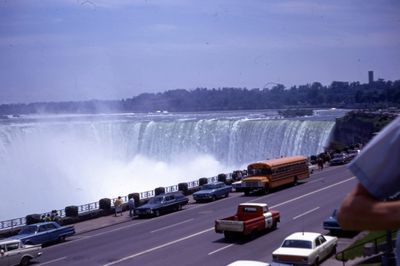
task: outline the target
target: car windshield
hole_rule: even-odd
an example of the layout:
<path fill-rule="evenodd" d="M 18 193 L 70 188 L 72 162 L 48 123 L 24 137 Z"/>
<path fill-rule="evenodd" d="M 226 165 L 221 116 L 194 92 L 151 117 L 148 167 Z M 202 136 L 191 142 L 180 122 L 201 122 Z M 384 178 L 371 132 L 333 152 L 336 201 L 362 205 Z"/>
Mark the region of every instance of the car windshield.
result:
<path fill-rule="evenodd" d="M 207 185 L 203 185 L 202 189 L 204 190 L 208 190 L 216 188 L 215 187 L 215 185 L 213 184 L 205 184 Z"/>
<path fill-rule="evenodd" d="M 248 176 L 258 176 L 262 175 L 260 176 L 270 175 L 271 173 L 271 169 L 267 168 L 249 168 L 248 171 Z"/>
<path fill-rule="evenodd" d="M 282 243 L 282 247 L 293 248 L 299 248 L 310 249 L 312 248 L 312 244 L 311 241 L 303 240 L 285 240 L 283 244 Z"/>
<path fill-rule="evenodd" d="M 36 229 L 36 226 L 27 226 L 23 228 L 19 233 L 20 234 L 30 234 L 35 233 Z"/>

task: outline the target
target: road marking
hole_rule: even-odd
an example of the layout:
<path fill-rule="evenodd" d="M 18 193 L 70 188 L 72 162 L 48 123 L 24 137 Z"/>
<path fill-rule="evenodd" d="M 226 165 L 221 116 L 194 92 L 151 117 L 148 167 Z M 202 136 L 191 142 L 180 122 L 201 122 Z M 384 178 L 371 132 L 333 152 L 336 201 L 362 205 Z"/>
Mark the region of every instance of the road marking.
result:
<path fill-rule="evenodd" d="M 295 220 L 314 211 L 318 210 L 320 207 L 315 207 L 317 208 L 314 208 L 301 214 L 294 217 L 291 219 Z"/>
<path fill-rule="evenodd" d="M 140 222 L 120 227 L 110 230 L 103 232 L 102 232 L 92 235 L 85 236 L 88 237 L 94 237 L 99 236 L 105 234 L 106 234 L 117 231 L 127 228 L 139 225 L 145 223 L 146 221 L 142 222 Z"/>
<path fill-rule="evenodd" d="M 118 260 L 113 261 L 103 265 L 104 266 L 108 266 L 116 264 L 136 257 L 157 250 L 174 244 L 194 237 L 210 231 L 214 230 L 214 227 L 211 227 L 211 228 L 192 234 L 164 244 L 143 251 L 126 257 L 124 257 Z M 334 187 L 352 180 L 356 178 L 354 176 L 352 177 L 347 179 L 333 184 L 328 186 L 303 195 L 284 202 L 283 202 L 270 207 L 275 208 L 289 203 L 300 199 L 311 195 L 328 189 Z M 212 254 L 232 246 L 233 245 L 229 245 L 212 252 L 211 251 Z M 265 196 L 266 197 L 270 195 Z M 260 199 L 259 197 L 258 200 Z"/>
<path fill-rule="evenodd" d="M 174 227 L 181 224 L 189 222 L 194 220 L 194 218 L 191 219 L 190 219 L 177 223 L 175 223 L 175 224 L 163 227 L 156 230 L 151 231 L 150 233 L 154 233 L 160 231 Z"/>
<path fill-rule="evenodd" d="M 273 206 L 271 206 L 271 208 L 275 208 L 280 206 L 285 205 L 292 202 L 306 197 L 319 192 L 326 190 L 335 186 L 337 186 L 350 181 L 356 178 L 355 177 L 355 176 L 352 177 L 347 179 L 333 184 L 328 186 L 311 192 L 304 194 L 303 195 L 289 200 L 275 205 Z"/>
<path fill-rule="evenodd" d="M 40 266 L 49 264 L 63 260 L 64 260 L 68 257 L 63 257 L 56 259 L 42 263 L 37 264 L 37 266 Z"/>
<path fill-rule="evenodd" d="M 355 178 L 354 176 L 352 177 L 347 179 L 320 189 L 314 191 L 303 195 L 292 199 L 275 205 L 270 207 L 271 208 L 275 208 L 292 202 L 305 197 L 319 192 L 330 188 L 344 183 L 350 181 L 354 179 Z M 229 245 L 225 247 L 224 247 L 210 253 L 208 255 L 213 254 L 220 251 L 232 246 L 233 245 Z M 260 198 L 255 199 L 247 202 L 259 201 Z M 261 198 L 265 198 L 271 195 L 269 194 L 263 197 Z M 315 208 L 318 209 L 319 207 Z M 314 211 L 314 208 L 313 210 L 310 211 Z M 308 212 L 310 212 L 309 210 Z"/>
<path fill-rule="evenodd" d="M 228 245 L 219 249 L 216 250 L 209 253 L 207 254 L 210 255 L 211 255 L 218 252 L 228 248 L 234 245 L 235 244 L 232 244 Z"/>
<path fill-rule="evenodd" d="M 150 249 L 145 250 L 141 252 L 125 257 L 115 261 L 113 261 L 103 265 L 104 266 L 108 266 L 116 264 L 136 257 L 153 251 L 169 246 L 182 241 L 189 239 L 207 232 L 214 230 L 214 227 L 211 227 L 211 228 L 192 234 L 181 238 L 155 247 Z"/>

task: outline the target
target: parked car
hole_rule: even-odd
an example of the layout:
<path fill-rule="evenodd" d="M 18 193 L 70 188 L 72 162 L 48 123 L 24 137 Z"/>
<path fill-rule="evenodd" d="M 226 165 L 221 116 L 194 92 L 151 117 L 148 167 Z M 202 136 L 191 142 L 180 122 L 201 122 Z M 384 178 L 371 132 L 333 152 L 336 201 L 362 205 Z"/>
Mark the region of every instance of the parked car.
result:
<path fill-rule="evenodd" d="M 264 231 L 267 229 L 275 229 L 277 226 L 277 224 L 280 220 L 280 215 L 279 211 L 275 210 L 270 210 L 267 204 L 263 203 L 243 203 L 238 206 L 236 214 L 222 219 L 217 219 L 215 222 L 215 231 L 218 233 L 224 233 L 225 239 L 230 239 L 236 235 L 240 236 L 244 236 Z"/>
<path fill-rule="evenodd" d="M 292 234 L 285 238 L 281 246 L 272 253 L 273 262 L 300 265 L 318 265 L 322 261 L 331 255 L 336 253 L 336 249 L 338 238 L 331 236 L 325 236 L 321 234 L 317 233 L 309 232 L 297 232 Z"/>
<path fill-rule="evenodd" d="M 24 266 L 29 265 L 30 261 L 42 255 L 42 249 L 41 245 L 27 245 L 23 244 L 20 240 L 2 240 L 0 243 L 0 266 L 9 266 L 20 265 Z"/>
<path fill-rule="evenodd" d="M 341 154 L 334 154 L 332 158 L 331 158 L 329 162 L 330 166 L 341 165 L 348 163 L 351 159 L 345 154 L 343 153 L 339 153 Z"/>
<path fill-rule="evenodd" d="M 241 190 L 242 186 L 241 187 L 242 183 L 242 180 L 234 182 L 231 184 L 231 185 L 233 189 L 237 192 L 242 192 L 242 188 Z"/>
<path fill-rule="evenodd" d="M 174 193 L 161 194 L 154 197 L 149 200 L 148 203 L 136 208 L 135 212 L 139 217 L 150 216 L 155 216 L 157 217 L 164 213 L 181 210 L 183 206 L 187 204 L 189 200 L 180 192 L 172 192 Z"/>
<path fill-rule="evenodd" d="M 308 166 L 310 174 L 313 174 L 314 172 L 314 171 L 318 170 L 318 165 L 316 164 L 309 163 Z"/>
<path fill-rule="evenodd" d="M 265 262 L 249 260 L 238 260 L 226 265 L 229 266 L 270 266 L 270 264 Z"/>
<path fill-rule="evenodd" d="M 200 191 L 193 193 L 193 198 L 196 202 L 205 201 L 214 201 L 219 198 L 228 197 L 230 192 L 232 191 L 232 186 L 226 185 L 225 183 L 221 182 L 214 182 L 212 183 L 203 185 Z"/>
<path fill-rule="evenodd" d="M 17 235 L 11 237 L 8 239 L 16 239 L 20 240 L 25 244 L 46 244 L 52 242 L 60 241 L 64 241 L 66 238 L 75 234 L 74 226 L 61 226 L 55 222 L 43 222 L 24 226 Z"/>
<path fill-rule="evenodd" d="M 353 233 L 357 231 L 353 231 L 343 230 L 337 220 L 337 209 L 334 209 L 331 215 L 323 221 L 323 227 L 324 229 L 329 231 L 332 234 L 351 233 Z"/>

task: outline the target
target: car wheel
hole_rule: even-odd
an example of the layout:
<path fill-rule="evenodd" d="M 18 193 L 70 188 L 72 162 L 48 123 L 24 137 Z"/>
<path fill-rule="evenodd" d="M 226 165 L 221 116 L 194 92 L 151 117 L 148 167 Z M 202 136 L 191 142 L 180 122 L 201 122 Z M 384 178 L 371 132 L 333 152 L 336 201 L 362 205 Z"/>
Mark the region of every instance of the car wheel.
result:
<path fill-rule="evenodd" d="M 29 265 L 30 261 L 30 257 L 23 257 L 20 263 L 21 266 L 25 266 Z"/>
<path fill-rule="evenodd" d="M 224 236 L 225 240 L 229 241 L 233 240 L 234 237 L 233 233 L 229 232 L 224 232 Z"/>
<path fill-rule="evenodd" d="M 229 197 L 229 193 L 226 193 L 225 196 L 225 198 Z"/>
<path fill-rule="evenodd" d="M 159 210 L 155 210 L 154 213 L 155 216 L 158 217 L 160 216 L 160 211 Z"/>
<path fill-rule="evenodd" d="M 332 250 L 332 253 L 330 254 L 335 255 L 337 251 L 337 246 L 335 245 Z"/>
<path fill-rule="evenodd" d="M 317 266 L 318 264 L 319 266 L 319 258 L 317 257 L 313 265 Z"/>
<path fill-rule="evenodd" d="M 212 201 L 215 201 L 216 200 L 216 196 L 214 194 L 212 197 Z"/>
<path fill-rule="evenodd" d="M 250 195 L 250 191 L 246 191 L 244 192 L 245 196 L 249 196 Z"/>
<path fill-rule="evenodd" d="M 64 242 L 66 238 L 65 236 L 60 236 L 59 238 L 59 242 Z"/>
<path fill-rule="evenodd" d="M 182 205 L 179 204 L 178 207 L 178 211 L 182 210 Z"/>
<path fill-rule="evenodd" d="M 277 221 L 273 221 L 272 228 L 274 231 L 277 227 Z"/>

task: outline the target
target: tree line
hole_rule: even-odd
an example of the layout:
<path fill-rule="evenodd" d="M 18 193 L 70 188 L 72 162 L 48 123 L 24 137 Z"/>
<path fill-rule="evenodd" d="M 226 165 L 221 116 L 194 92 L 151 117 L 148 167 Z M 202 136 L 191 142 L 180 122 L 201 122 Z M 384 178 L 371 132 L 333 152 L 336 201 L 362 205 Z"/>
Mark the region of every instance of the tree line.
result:
<path fill-rule="evenodd" d="M 229 87 L 208 89 L 204 88 L 197 88 L 193 90 L 178 89 L 157 93 L 144 93 L 134 97 L 120 100 L 101 100 L 58 102 L 41 102 L 25 104 L 6 104 L 0 105 L 0 114 L 5 115 L 33 114 L 38 113 L 104 113 L 127 112 L 154 112 L 159 110 L 173 112 L 196 111 L 235 110 L 268 109 L 297 108 L 325 108 L 329 107 L 344 108 L 363 108 L 372 109 L 394 107 L 400 107 L 400 80 L 390 81 L 380 79 L 371 83 L 363 84 L 356 82 L 343 82 L 335 81 L 326 87 L 319 82 L 287 88 L 281 84 L 276 84 L 270 88 L 256 88 L 250 89 Z"/>

